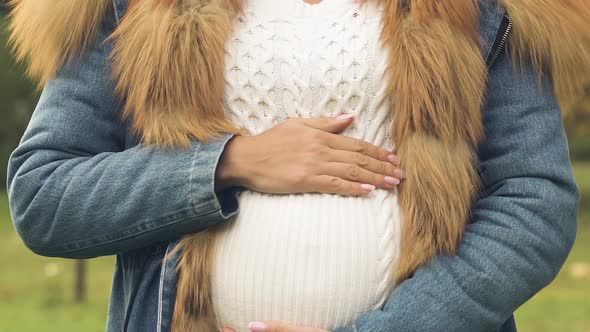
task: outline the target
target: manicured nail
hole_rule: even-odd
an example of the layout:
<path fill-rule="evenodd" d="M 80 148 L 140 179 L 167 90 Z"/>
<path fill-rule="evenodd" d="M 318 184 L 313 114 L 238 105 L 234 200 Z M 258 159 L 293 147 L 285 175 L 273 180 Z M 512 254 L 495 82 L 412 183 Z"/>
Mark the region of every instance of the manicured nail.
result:
<path fill-rule="evenodd" d="M 395 155 L 392 154 L 388 156 L 388 161 L 396 165 L 398 165 L 400 161 L 398 157 Z"/>
<path fill-rule="evenodd" d="M 387 184 L 394 185 L 398 185 L 400 183 L 399 179 L 393 177 L 387 176 L 386 175 L 385 179 L 384 179 Z"/>
<path fill-rule="evenodd" d="M 405 179 L 406 178 L 406 174 L 403 170 L 399 169 L 397 169 L 394 171 L 395 175 L 396 176 L 401 179 Z"/>
<path fill-rule="evenodd" d="M 344 120 L 348 119 L 352 117 L 353 117 L 354 114 L 350 113 L 345 113 L 343 114 L 342 114 L 338 116 L 337 115 L 337 119 Z"/>
<path fill-rule="evenodd" d="M 370 192 L 374 191 L 376 188 L 375 186 L 368 184 L 362 184 L 361 187 L 364 190 Z"/>
<path fill-rule="evenodd" d="M 255 332 L 266 332 L 267 330 L 267 326 L 265 323 L 261 322 L 256 322 L 256 321 L 248 324 L 248 327 L 250 331 Z"/>

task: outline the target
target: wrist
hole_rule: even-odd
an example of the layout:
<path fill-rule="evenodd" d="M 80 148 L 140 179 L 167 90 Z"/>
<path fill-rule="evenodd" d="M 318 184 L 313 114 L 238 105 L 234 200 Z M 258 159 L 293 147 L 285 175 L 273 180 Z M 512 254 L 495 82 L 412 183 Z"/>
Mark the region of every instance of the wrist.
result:
<path fill-rule="evenodd" d="M 245 186 L 246 182 L 245 168 L 243 163 L 246 159 L 242 156 L 246 156 L 244 140 L 247 140 L 247 136 L 237 136 L 233 137 L 227 142 L 216 169 L 215 178 L 215 191 L 218 192 L 230 187 L 241 186 Z"/>

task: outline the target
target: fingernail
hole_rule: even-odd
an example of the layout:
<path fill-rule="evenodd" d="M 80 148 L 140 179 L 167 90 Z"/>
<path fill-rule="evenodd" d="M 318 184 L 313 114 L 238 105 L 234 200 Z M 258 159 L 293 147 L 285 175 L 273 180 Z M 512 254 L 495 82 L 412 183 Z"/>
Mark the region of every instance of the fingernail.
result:
<path fill-rule="evenodd" d="M 255 332 L 266 332 L 267 330 L 267 326 L 265 323 L 261 322 L 256 322 L 256 321 L 248 324 L 248 327 L 250 331 Z"/>
<path fill-rule="evenodd" d="M 385 180 L 384 178 L 385 182 L 391 185 L 398 185 L 400 183 L 399 179 L 393 177 L 387 176 L 386 175 Z"/>
<path fill-rule="evenodd" d="M 342 114 L 338 116 L 337 115 L 337 119 L 343 120 L 348 119 L 354 116 L 353 115 L 352 113 L 345 113 L 343 114 Z"/>
<path fill-rule="evenodd" d="M 392 154 L 388 156 L 388 161 L 392 163 L 398 165 L 400 161 L 398 157 Z"/>
<path fill-rule="evenodd" d="M 371 192 L 375 190 L 376 188 L 375 186 L 368 184 L 362 184 L 361 187 L 363 190 Z"/>
<path fill-rule="evenodd" d="M 399 169 L 396 169 L 394 172 L 396 176 L 400 178 L 400 179 L 404 179 L 406 178 L 406 174 L 403 170 Z"/>

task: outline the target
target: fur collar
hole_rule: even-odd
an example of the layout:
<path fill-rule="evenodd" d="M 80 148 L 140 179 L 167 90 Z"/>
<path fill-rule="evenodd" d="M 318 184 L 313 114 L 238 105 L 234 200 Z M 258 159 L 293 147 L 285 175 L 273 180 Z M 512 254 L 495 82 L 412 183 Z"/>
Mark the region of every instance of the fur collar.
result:
<path fill-rule="evenodd" d="M 385 10 L 382 35 L 383 46 L 389 49 L 391 67 L 397 70 L 389 75 L 389 94 L 395 101 L 394 127 L 395 141 L 407 178 L 399 188 L 399 202 L 405 220 L 402 232 L 402 245 L 398 266 L 392 273 L 392 284 L 408 277 L 420 266 L 439 253 L 454 254 L 461 239 L 480 185 L 478 174 L 477 147 L 484 135 L 481 111 L 488 72 L 480 51 L 478 28 L 479 11 L 476 0 L 364 0 L 381 2 Z M 135 0 L 112 37 L 115 43 L 112 55 L 113 71 L 118 93 L 125 97 L 124 115 L 132 120 L 134 130 L 146 144 L 189 146 L 191 139 L 209 140 L 221 132 L 240 132 L 224 118 L 221 104 L 225 41 L 232 32 L 232 23 L 239 10 L 239 0 Z M 498 0 L 506 9 L 515 24 L 509 47 L 516 62 L 531 59 L 540 75 L 551 75 L 560 96 L 571 96 L 579 92 L 590 71 L 590 6 L 587 0 Z M 13 0 L 14 9 L 10 29 L 17 59 L 29 61 L 29 73 L 43 83 L 55 75 L 60 65 L 83 52 L 93 42 L 102 18 L 111 8 L 112 0 Z M 215 322 L 209 290 L 214 231 L 210 230 L 184 238 L 179 247 L 182 252 L 174 325 L 177 331 L 208 331 Z"/>
<path fill-rule="evenodd" d="M 129 0 L 131 4 L 127 15 L 112 37 L 116 40 L 113 60 L 118 92 L 127 97 L 124 115 L 134 118 L 135 129 L 145 143 L 171 145 L 188 145 L 191 139 L 209 140 L 221 131 L 237 132 L 235 128 L 219 117 L 219 106 L 215 96 L 219 95 L 222 62 L 220 54 L 224 39 L 231 33 L 233 16 L 240 10 L 240 0 Z M 532 59 L 540 75 L 551 74 L 559 96 L 571 97 L 580 92 L 590 67 L 590 6 L 586 0 L 497 0 L 506 8 L 514 22 L 511 49 L 515 60 Z M 104 15 L 112 9 L 113 0 L 11 0 L 13 9 L 10 22 L 11 40 L 17 59 L 28 62 L 28 73 L 42 85 L 56 74 L 59 67 L 70 59 L 80 56 L 94 41 Z M 380 1 L 386 9 L 384 45 L 391 46 L 394 37 L 412 31 L 407 38 L 448 38 L 459 35 L 469 38 L 473 44 L 478 42 L 476 1 L 412 0 L 356 0 L 361 2 Z M 421 25 L 439 26 L 438 36 L 426 35 Z M 196 41 L 189 47 L 199 52 L 188 52 L 185 42 L 189 38 Z M 427 42 L 413 52 L 423 52 L 430 49 Z M 421 42 L 417 40 L 405 40 L 409 43 L 396 43 L 401 47 Z M 457 72 L 455 65 L 466 65 L 458 62 L 448 69 Z M 413 51 L 408 49 L 396 49 L 395 53 Z M 214 83 L 205 86 L 201 81 Z M 185 75 L 188 71 L 199 75 Z"/>

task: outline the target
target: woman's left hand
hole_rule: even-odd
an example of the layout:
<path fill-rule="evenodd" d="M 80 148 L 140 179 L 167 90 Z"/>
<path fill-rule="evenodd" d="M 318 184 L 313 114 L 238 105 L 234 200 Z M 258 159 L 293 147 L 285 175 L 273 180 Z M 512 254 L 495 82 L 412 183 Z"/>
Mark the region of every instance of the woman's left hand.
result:
<path fill-rule="evenodd" d="M 306 327 L 298 327 L 294 326 L 278 321 L 259 321 L 250 323 L 248 327 L 251 332 L 328 332 L 328 331 L 316 328 Z M 235 332 L 235 330 L 228 328 L 224 328 L 221 332 Z"/>

